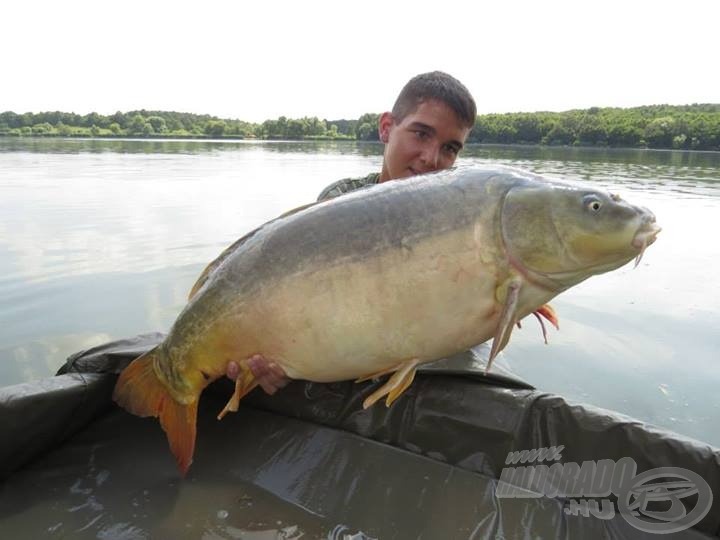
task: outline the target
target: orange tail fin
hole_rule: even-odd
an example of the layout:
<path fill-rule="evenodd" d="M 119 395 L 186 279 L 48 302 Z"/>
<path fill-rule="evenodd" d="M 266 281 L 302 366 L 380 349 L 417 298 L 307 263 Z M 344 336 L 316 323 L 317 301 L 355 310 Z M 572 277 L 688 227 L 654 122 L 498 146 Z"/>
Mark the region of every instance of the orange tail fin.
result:
<path fill-rule="evenodd" d="M 166 434 L 171 450 L 175 457 L 181 473 L 184 477 L 192 461 L 196 436 L 196 424 L 198 400 L 188 405 L 176 402 L 153 370 L 153 360 L 158 353 L 156 348 L 136 359 L 121 373 L 114 390 L 113 399 L 122 407 L 132 414 L 143 417 L 151 416 L 159 417 L 161 425 Z"/>

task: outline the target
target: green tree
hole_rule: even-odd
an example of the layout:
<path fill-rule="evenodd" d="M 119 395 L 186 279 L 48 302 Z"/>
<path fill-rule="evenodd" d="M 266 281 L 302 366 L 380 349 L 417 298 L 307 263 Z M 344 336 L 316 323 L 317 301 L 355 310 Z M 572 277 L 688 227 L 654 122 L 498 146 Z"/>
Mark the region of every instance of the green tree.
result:
<path fill-rule="evenodd" d="M 498 124 L 495 129 L 493 135 L 497 143 L 512 143 L 517 141 L 517 131 L 515 127 L 511 125 L 505 124 Z"/>
<path fill-rule="evenodd" d="M 159 134 L 167 133 L 168 131 L 167 125 L 165 119 L 160 116 L 154 115 L 147 118 L 147 121 L 153 128 L 154 133 Z"/>
<path fill-rule="evenodd" d="M 292 139 L 302 139 L 306 131 L 306 124 L 303 119 L 291 119 L 287 121 L 287 125 L 285 133 L 285 138 Z"/>
<path fill-rule="evenodd" d="M 603 145 L 607 143 L 607 131 L 602 121 L 597 114 L 586 114 L 581 120 L 576 133 L 576 142 L 586 145 Z"/>
<path fill-rule="evenodd" d="M 556 145 L 571 145 L 575 139 L 575 135 L 568 123 L 561 120 L 555 123 L 551 128 L 547 134 L 542 140 L 543 144 Z"/>
<path fill-rule="evenodd" d="M 625 109 L 592 107 L 586 110 L 572 110 L 559 113 L 542 112 L 480 115 L 468 138 L 468 142 L 499 143 L 610 145 L 628 147 L 649 146 L 656 148 L 686 148 L 700 150 L 720 150 L 720 104 L 694 104 L 681 106 L 655 105 Z M 92 113 L 85 115 L 55 111 L 17 114 L 11 111 L 0 112 L 0 133 L 13 136 L 32 135 L 88 136 L 94 133 L 111 133 L 116 135 L 149 136 L 166 133 L 176 136 L 216 136 L 255 137 L 272 139 L 329 136 L 348 136 L 363 140 L 378 140 L 377 125 L 379 115 L 367 112 L 357 120 L 319 120 L 316 116 L 293 119 L 282 117 L 256 124 L 234 119 L 220 119 L 212 116 L 168 111 L 118 111 L 109 116 Z"/>
<path fill-rule="evenodd" d="M 675 118 L 666 116 L 664 117 L 656 118 L 649 122 L 645 129 L 644 138 L 650 147 L 655 148 L 670 148 L 675 134 Z"/>
<path fill-rule="evenodd" d="M 68 137 L 72 135 L 72 129 L 71 127 L 64 124 L 64 123 L 60 121 L 56 124 L 55 128 L 58 134 L 63 137 Z"/>
<path fill-rule="evenodd" d="M 311 118 L 307 119 L 306 135 L 311 136 L 325 136 L 327 129 L 326 122 L 323 120 L 319 120 L 316 116 Z"/>
<path fill-rule="evenodd" d="M 612 146 L 633 147 L 640 145 L 643 135 L 643 129 L 627 121 L 618 120 L 616 124 L 611 124 L 608 130 L 607 135 L 608 144 Z"/>
<path fill-rule="evenodd" d="M 135 114 L 132 118 L 131 122 L 129 126 L 130 134 L 133 135 L 143 135 L 145 131 L 146 119 L 140 114 Z"/>
<path fill-rule="evenodd" d="M 379 114 L 373 113 L 365 113 L 357 120 L 356 137 L 357 139 L 367 141 L 378 141 L 379 137 L 378 130 Z"/>
<path fill-rule="evenodd" d="M 37 124 L 32 127 L 32 134 L 42 136 L 52 134 L 54 130 L 52 125 L 46 122 Z"/>
<path fill-rule="evenodd" d="M 515 115 L 511 120 L 516 132 L 517 142 L 533 143 L 540 143 L 543 136 L 541 124 L 541 118 L 535 114 L 522 114 L 518 115 Z"/>
<path fill-rule="evenodd" d="M 91 112 L 84 117 L 82 122 L 82 126 L 91 128 L 94 124 L 101 127 L 106 127 L 110 123 L 107 117 L 104 117 L 95 112 Z"/>
<path fill-rule="evenodd" d="M 212 120 L 206 123 L 205 130 L 206 134 L 212 137 L 222 137 L 224 134 L 227 127 L 226 123 L 221 120 Z"/>

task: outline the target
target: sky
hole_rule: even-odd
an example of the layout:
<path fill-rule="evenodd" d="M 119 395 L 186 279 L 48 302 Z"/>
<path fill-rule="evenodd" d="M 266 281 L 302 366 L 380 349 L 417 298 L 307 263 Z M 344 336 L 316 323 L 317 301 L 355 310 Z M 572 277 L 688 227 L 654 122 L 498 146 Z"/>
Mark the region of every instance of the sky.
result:
<path fill-rule="evenodd" d="M 420 72 L 444 70 L 464 82 L 476 99 L 479 113 L 566 110 L 576 108 L 659 104 L 720 103 L 720 1 L 573 0 L 375 1 L 263 0 L 259 1 L 109 0 L 4 0 L 0 6 L 0 70 L 0 111 L 29 112 L 56 111 L 109 114 L 141 109 L 189 112 L 257 122 L 283 115 L 292 118 L 311 116 L 332 120 L 388 110 L 405 82 Z"/>

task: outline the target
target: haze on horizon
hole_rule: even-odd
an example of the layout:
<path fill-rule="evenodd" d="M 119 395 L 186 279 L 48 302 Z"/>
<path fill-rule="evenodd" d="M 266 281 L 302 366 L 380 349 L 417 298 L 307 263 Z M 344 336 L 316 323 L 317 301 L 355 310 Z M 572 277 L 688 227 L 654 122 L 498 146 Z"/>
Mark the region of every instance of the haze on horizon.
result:
<path fill-rule="evenodd" d="M 682 3 L 643 0 L 574 2 L 566 0 L 438 3 L 424 0 L 395 2 L 371 0 L 355 5 L 315 0 L 300 2 L 268 0 L 261 4 L 215 0 L 202 3 L 163 0 L 115 2 L 29 0 L 0 6 L 0 16 L 5 22 L 1 40 L 5 78 L 0 88 L 0 111 L 28 112 L 55 111 L 108 114 L 140 109 L 189 112 L 256 122 L 279 117 L 357 118 L 364 113 L 388 110 L 403 84 L 416 73 L 440 69 L 460 79 L 475 96 L 479 112 L 560 111 L 579 108 L 720 102 L 720 72 L 717 59 L 717 24 L 720 19 L 720 2 L 713 0 L 688 0 Z"/>

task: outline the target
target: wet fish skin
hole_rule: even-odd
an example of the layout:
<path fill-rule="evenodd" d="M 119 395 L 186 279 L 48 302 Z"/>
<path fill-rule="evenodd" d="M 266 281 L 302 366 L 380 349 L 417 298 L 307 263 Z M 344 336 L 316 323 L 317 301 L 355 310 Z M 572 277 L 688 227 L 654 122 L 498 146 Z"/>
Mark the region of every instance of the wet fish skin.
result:
<path fill-rule="evenodd" d="M 523 171 L 495 168 L 461 168 L 380 185 L 311 206 L 261 226 L 225 251 L 202 275 L 187 305 L 162 344 L 132 363 L 120 377 L 114 399 L 129 411 L 142 416 L 159 416 L 182 472 L 187 471 L 193 455 L 197 399 L 207 384 L 224 375 L 228 362 L 260 354 L 278 363 L 290 377 L 323 382 L 365 377 L 395 371 L 403 375 L 384 390 L 391 402 L 411 383 L 416 365 L 459 352 L 494 337 L 491 359 L 508 343 L 513 326 L 526 315 L 536 312 L 559 293 L 593 275 L 617 268 L 638 256 L 660 231 L 651 212 L 597 190 L 553 181 Z M 225 410 L 235 410 L 239 399 L 257 384 L 243 361 L 236 393 Z"/>

